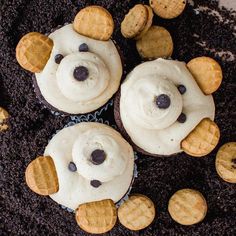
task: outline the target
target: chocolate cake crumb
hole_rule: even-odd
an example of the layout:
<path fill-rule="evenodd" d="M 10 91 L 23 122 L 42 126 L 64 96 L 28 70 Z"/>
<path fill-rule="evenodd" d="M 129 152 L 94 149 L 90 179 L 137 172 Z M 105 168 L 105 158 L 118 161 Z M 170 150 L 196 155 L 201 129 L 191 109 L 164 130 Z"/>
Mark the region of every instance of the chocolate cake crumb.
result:
<path fill-rule="evenodd" d="M 218 8 L 218 1 L 194 0 L 194 4 L 187 4 L 186 8 L 182 15 L 172 20 L 167 20 L 154 16 L 154 24 L 166 27 L 173 37 L 174 45 L 173 58 L 187 62 L 194 57 L 206 55 L 215 58 L 222 66 L 224 78 L 220 89 L 213 94 L 216 106 L 216 121 L 221 131 L 221 138 L 218 146 L 211 154 L 203 158 L 194 158 L 182 153 L 172 157 L 151 157 L 144 155 L 139 155 L 137 162 L 139 174 L 133 185 L 132 192 L 145 194 L 154 201 L 157 211 L 156 217 L 152 225 L 139 232 L 133 232 L 125 228 L 117 222 L 116 226 L 106 235 L 115 236 L 123 236 L 138 235 L 142 236 L 173 235 L 177 236 L 188 235 L 227 235 L 232 236 L 236 234 L 236 222 L 235 185 L 224 182 L 218 176 L 215 169 L 215 156 L 219 147 L 225 143 L 235 141 L 236 133 L 236 98 L 235 94 L 236 86 L 235 80 L 236 70 L 236 45 L 235 41 L 236 33 L 236 12 Z M 0 2 L 0 106 L 5 108 L 10 113 L 9 128 L 6 132 L 0 132 L 0 154 L 1 158 L 0 179 L 0 200 L 1 204 L 0 229 L 0 236 L 19 235 L 88 235 L 80 229 L 76 223 L 74 214 L 62 209 L 58 204 L 48 197 L 43 197 L 35 194 L 26 186 L 24 174 L 27 165 L 37 156 L 43 154 L 44 149 L 52 135 L 70 121 L 70 117 L 55 116 L 38 101 L 33 89 L 32 74 L 22 69 L 18 64 L 15 58 L 15 48 L 20 38 L 25 34 L 31 31 L 37 31 L 41 33 L 48 33 L 54 28 L 67 22 L 71 22 L 80 8 L 96 4 L 106 7 L 112 14 L 116 26 L 113 37 L 119 46 L 124 58 L 124 76 L 142 61 L 135 48 L 135 41 L 124 39 L 120 32 L 120 24 L 128 10 L 138 3 L 148 4 L 148 0 L 143 1 L 131 0 L 29 0 L 5 0 Z M 168 200 L 174 192 L 182 188 L 193 188 L 203 193 L 208 203 L 208 212 L 206 218 L 200 223 L 190 227 L 182 226 L 174 222 L 169 215 L 167 209 Z M 108 111 L 102 113 L 101 118 L 109 120 L 110 124 L 115 125 L 112 106 Z"/>

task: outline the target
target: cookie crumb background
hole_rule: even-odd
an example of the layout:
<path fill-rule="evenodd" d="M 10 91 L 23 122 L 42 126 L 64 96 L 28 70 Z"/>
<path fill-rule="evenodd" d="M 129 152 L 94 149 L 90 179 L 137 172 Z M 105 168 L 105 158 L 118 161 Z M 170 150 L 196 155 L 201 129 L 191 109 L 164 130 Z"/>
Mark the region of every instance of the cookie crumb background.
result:
<path fill-rule="evenodd" d="M 158 159 L 139 155 L 140 157 L 137 161 L 139 178 L 135 179 L 132 192 L 143 193 L 152 199 L 157 209 L 157 216 L 151 226 L 139 232 L 132 232 L 118 224 L 106 235 L 113 236 L 123 236 L 138 235 L 142 236 L 163 235 L 225 235 L 235 235 L 236 225 L 235 185 L 225 182 L 219 178 L 215 169 L 215 158 L 218 148 L 225 143 L 235 141 L 236 133 L 236 99 L 235 95 L 236 53 L 235 39 L 236 35 L 236 24 L 235 11 L 220 7 L 218 1 L 194 0 L 194 4 L 188 4 L 182 15 L 172 20 L 161 19 L 155 15 L 153 19 L 153 24 L 165 27 L 172 35 L 175 47 L 172 58 L 187 61 L 199 56 L 210 56 L 218 61 L 222 68 L 224 77 L 220 89 L 214 93 L 216 108 L 216 122 L 219 126 L 221 133 L 220 141 L 216 149 L 209 155 L 203 159 L 191 158 L 183 153 L 173 157 Z M 85 0 L 53 0 L 49 1 L 41 0 L 1 0 L 0 11 L 1 18 L 0 25 L 0 106 L 5 108 L 10 114 L 9 123 L 9 129 L 5 132 L 0 132 L 0 173 L 1 183 L 0 194 L 1 198 L 0 235 L 87 235 L 77 225 L 74 219 L 74 214 L 64 210 L 57 204 L 47 197 L 43 198 L 34 194 L 27 188 L 24 177 L 24 171 L 29 163 L 38 155 L 42 155 L 43 151 L 49 140 L 55 132 L 71 121 L 70 117 L 55 116 L 38 102 L 32 85 L 31 74 L 21 69 L 15 58 L 15 48 L 20 38 L 25 34 L 32 31 L 37 31 L 43 33 L 49 33 L 51 29 L 72 21 L 77 12 L 83 7 L 96 4 L 105 7 L 113 16 L 115 25 L 113 37 L 119 46 L 124 58 L 125 67 L 124 68 L 125 74 L 141 62 L 135 44 L 135 40 L 124 39 L 120 32 L 120 24 L 130 8 L 139 3 L 148 4 L 148 1 Z M 208 206 L 208 212 L 204 220 L 200 223 L 191 227 L 182 226 L 174 222 L 170 217 L 167 210 L 168 200 L 176 191 L 183 188 L 191 188 L 199 190 L 205 196 Z M 110 108 L 97 117 L 115 124 L 113 117 L 113 107 Z"/>

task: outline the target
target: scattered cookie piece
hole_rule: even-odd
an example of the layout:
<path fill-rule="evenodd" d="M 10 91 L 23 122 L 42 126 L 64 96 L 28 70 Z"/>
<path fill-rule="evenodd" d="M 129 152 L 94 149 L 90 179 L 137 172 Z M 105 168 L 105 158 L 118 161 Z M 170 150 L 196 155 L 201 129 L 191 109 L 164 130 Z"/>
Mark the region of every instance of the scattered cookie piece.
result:
<path fill-rule="evenodd" d="M 223 145 L 219 150 L 216 156 L 216 163 L 215 161 L 216 170 L 220 177 L 227 182 L 232 183 L 236 183 L 236 142 L 231 142 Z"/>
<path fill-rule="evenodd" d="M 219 64 L 213 59 L 209 57 L 198 57 L 191 60 L 191 61 L 187 63 L 187 66 L 190 71 L 201 89 L 206 95 L 211 94 L 216 91 L 219 87 L 222 81 L 223 76 L 222 74 L 222 70 Z"/>
<path fill-rule="evenodd" d="M 165 19 L 170 19 L 174 18 L 178 16 L 184 11 L 187 1 L 188 0 L 150 0 L 150 5 L 153 9 L 156 14 L 161 17 Z"/>
<path fill-rule="evenodd" d="M 46 156 L 46 157 L 42 156 L 38 157 L 29 164 L 26 170 L 25 176 L 26 178 L 26 182 L 29 188 L 36 193 L 42 195 L 49 195 L 55 193 L 59 190 L 59 185 L 56 171 L 54 163 L 51 157 L 50 156 Z"/>
<path fill-rule="evenodd" d="M 42 71 L 48 60 L 50 56 L 53 46 L 53 42 L 51 39 L 44 35 L 36 32 L 31 32 L 22 37 L 18 44 L 16 48 L 16 58 L 19 64 L 25 69 L 29 71 L 34 73 L 38 73 Z"/>
<path fill-rule="evenodd" d="M 173 43 L 172 38 L 170 34 L 164 27 L 156 26 L 151 26 L 149 29 L 142 38 L 136 41 L 136 46 L 139 53 L 142 58 L 147 59 L 153 59 L 161 57 L 167 57 L 167 58 L 171 56 L 173 51 Z"/>
<path fill-rule="evenodd" d="M 215 148 L 219 141 L 220 135 L 220 131 L 216 123 L 208 118 L 204 118 L 189 134 L 181 143 L 181 147 L 185 153 L 186 153 L 192 156 L 199 157 L 204 156 L 208 154 Z"/>
<path fill-rule="evenodd" d="M 148 14 L 148 10 L 145 6 L 141 4 L 137 4 L 131 9 L 130 9 L 128 13 L 125 17 L 121 24 L 121 31 L 122 35 L 126 38 L 132 38 L 141 33 L 144 29 L 147 23 L 149 15 Z"/>
<path fill-rule="evenodd" d="M 76 220 L 79 226 L 84 230 L 89 233 L 96 234 L 101 234 L 107 232 L 113 228 L 116 222 L 117 218 L 117 211 L 115 205 L 113 201 L 109 199 L 105 199 L 107 200 L 103 200 L 94 202 L 87 203 L 80 205 L 78 209 L 76 211 Z"/>
<path fill-rule="evenodd" d="M 153 11 L 151 7 L 147 5 L 143 5 L 146 7 L 148 13 L 148 17 L 147 22 L 144 28 L 135 38 L 137 40 L 143 37 L 147 32 L 151 26 L 153 21 L 153 15 L 154 17 Z"/>
<path fill-rule="evenodd" d="M 204 219 L 206 215 L 207 211 L 207 204 L 205 199 L 201 193 L 195 190 L 191 189 L 183 189 L 178 191 L 170 198 L 168 206 L 168 210 L 173 220 L 174 220 L 180 224 L 185 225 L 192 225 L 198 223 Z"/>
<path fill-rule="evenodd" d="M 89 6 L 79 11 L 74 20 L 73 26 L 74 28 L 78 33 L 97 40 L 102 40 L 104 41 L 109 40 L 113 32 L 114 28 L 114 24 L 113 19 L 111 15 L 105 8 L 98 6 Z"/>
<path fill-rule="evenodd" d="M 151 224 L 154 219 L 155 215 L 155 208 L 153 202 L 147 197 L 146 196 L 137 194 L 138 195 L 133 195 L 119 207 L 118 212 L 118 216 L 120 223 L 130 230 L 140 230 L 145 228 Z"/>
<path fill-rule="evenodd" d="M 9 114 L 4 108 L 0 107 L 0 131 L 3 131 L 8 129 L 8 124 L 7 126 L 6 122 L 9 117 Z"/>

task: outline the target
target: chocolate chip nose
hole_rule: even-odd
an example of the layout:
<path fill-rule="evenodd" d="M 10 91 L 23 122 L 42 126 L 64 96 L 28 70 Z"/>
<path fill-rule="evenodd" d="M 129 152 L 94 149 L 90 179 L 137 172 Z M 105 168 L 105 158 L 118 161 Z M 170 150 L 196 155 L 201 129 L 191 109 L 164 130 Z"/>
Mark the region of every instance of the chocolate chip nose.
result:
<path fill-rule="evenodd" d="M 74 78 L 79 81 L 83 81 L 87 79 L 89 75 L 89 72 L 87 68 L 83 66 L 79 66 L 75 68 L 73 74 Z"/>
<path fill-rule="evenodd" d="M 91 154 L 91 162 L 95 165 L 99 165 L 103 163 L 105 161 L 106 155 L 104 151 L 105 150 L 98 149 L 94 150 Z"/>
<path fill-rule="evenodd" d="M 170 98 L 169 96 L 165 94 L 163 94 L 159 95 L 156 99 L 156 104 L 158 108 L 162 109 L 166 109 L 170 106 L 171 102 Z"/>

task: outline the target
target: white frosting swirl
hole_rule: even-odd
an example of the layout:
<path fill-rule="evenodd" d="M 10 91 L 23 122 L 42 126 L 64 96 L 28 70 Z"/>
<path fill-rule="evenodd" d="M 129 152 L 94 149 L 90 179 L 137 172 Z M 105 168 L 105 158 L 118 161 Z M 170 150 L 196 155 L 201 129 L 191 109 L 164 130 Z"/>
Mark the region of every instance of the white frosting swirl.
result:
<path fill-rule="evenodd" d="M 69 99 L 76 102 L 85 102 L 94 99 L 104 92 L 108 85 L 110 77 L 109 70 L 101 59 L 95 54 L 87 52 L 79 52 L 68 55 L 64 58 L 59 65 L 56 74 L 57 82 L 60 89 L 64 96 Z M 83 66 L 87 68 L 89 73 L 88 78 L 84 81 L 79 81 L 75 79 L 73 74 L 76 67 L 80 67 L 78 66 Z"/>
<path fill-rule="evenodd" d="M 215 108 L 213 99 L 211 95 L 206 96 L 200 89 L 192 76 L 186 67 L 185 63 L 171 60 L 158 59 L 153 61 L 144 63 L 138 66 L 129 74 L 124 82 L 121 86 L 120 111 L 121 120 L 128 134 L 136 145 L 148 152 L 152 154 L 165 155 L 171 155 L 182 151 L 180 145 L 181 141 L 187 136 L 202 119 L 208 117 L 214 120 Z M 169 107 L 165 109 L 160 109 L 156 104 L 156 98 L 161 94 L 165 94 L 169 96 L 171 102 Z M 184 123 L 180 123 L 176 120 L 182 112 L 186 115 L 187 119 Z M 184 85 L 187 91 L 181 95 L 177 88 L 178 85 Z"/>
<path fill-rule="evenodd" d="M 111 199 L 115 202 L 119 201 L 124 196 L 128 190 L 132 181 L 134 166 L 134 154 L 132 148 L 122 137 L 119 133 L 112 128 L 104 124 L 87 122 L 86 123 L 82 123 L 63 129 L 52 138 L 45 150 L 44 155 L 48 155 L 52 157 L 56 168 L 59 184 L 59 190 L 57 193 L 50 195 L 51 198 L 60 204 L 75 210 L 79 205 L 87 202 L 103 200 L 104 199 Z M 90 160 L 91 152 L 99 148 L 104 150 L 106 154 L 106 159 L 102 164 L 98 165 L 93 164 Z M 73 172 L 68 169 L 68 164 L 73 161 L 77 167 L 77 171 Z M 102 184 L 98 188 L 92 187 L 90 181 L 92 180 L 99 180 Z"/>
<path fill-rule="evenodd" d="M 36 81 L 42 95 L 46 101 L 58 110 L 72 114 L 81 114 L 90 112 L 96 110 L 107 102 L 119 88 L 122 72 L 122 63 L 117 49 L 112 40 L 104 41 L 95 40 L 81 35 L 74 31 L 72 24 L 68 24 L 53 32 L 48 37 L 52 39 L 54 44 L 50 57 L 42 72 L 35 74 L 36 78 Z M 76 66 L 84 66 L 88 68 L 89 72 L 89 78 L 84 81 L 77 81 L 73 76 L 73 71 Z M 88 44 L 89 52 L 79 52 L 79 46 L 84 43 Z M 64 57 L 60 64 L 55 63 L 55 56 L 61 53 Z"/>

